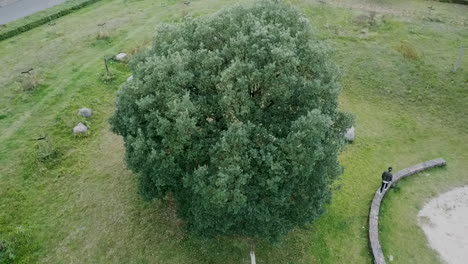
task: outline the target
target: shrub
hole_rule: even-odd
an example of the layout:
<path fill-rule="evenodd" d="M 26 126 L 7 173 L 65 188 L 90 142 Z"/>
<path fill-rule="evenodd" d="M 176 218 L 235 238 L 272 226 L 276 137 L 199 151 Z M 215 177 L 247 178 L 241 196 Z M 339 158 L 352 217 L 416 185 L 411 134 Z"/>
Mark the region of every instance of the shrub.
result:
<path fill-rule="evenodd" d="M 25 74 L 21 74 L 18 78 L 18 81 L 21 87 L 21 90 L 24 92 L 30 92 L 37 88 L 40 84 L 40 81 L 36 73 L 29 73 Z"/>
<path fill-rule="evenodd" d="M 405 41 L 401 41 L 399 47 L 398 45 L 397 49 L 404 57 L 409 59 L 416 60 L 420 58 L 420 56 L 417 51 L 409 42 Z"/>
<path fill-rule="evenodd" d="M 37 249 L 37 246 L 29 230 L 21 226 L 19 226 L 8 235 L 6 239 L 1 241 L 2 247 L 0 251 L 0 263 L 3 264 L 26 263 L 31 263 L 31 256 L 26 256 L 25 253 L 30 252 Z"/>
<path fill-rule="evenodd" d="M 368 28 L 376 27 L 378 23 L 377 20 L 376 16 L 376 12 L 372 11 L 367 15 L 359 15 L 353 18 L 353 23 L 354 23 L 361 26 L 370 27 Z"/>
<path fill-rule="evenodd" d="M 468 0 L 438 0 L 439 2 L 443 2 L 452 3 L 461 4 L 468 5 Z"/>
<path fill-rule="evenodd" d="M 188 229 L 202 236 L 237 235 L 253 238 L 266 238 L 274 241 L 295 227 L 311 222 L 324 212 L 324 205 L 330 201 L 330 183 L 339 176 L 342 170 L 337 157 L 344 144 L 343 134 L 351 124 L 351 117 L 337 110 L 337 100 L 340 89 L 338 69 L 329 60 L 329 51 L 315 36 L 307 19 L 297 10 L 279 1 L 257 1 L 248 6 L 238 6 L 224 10 L 212 16 L 186 20 L 181 24 L 161 26 L 151 50 L 134 57 L 130 64 L 134 72 L 134 80 L 124 83 L 117 97 L 117 108 L 110 121 L 114 132 L 124 136 L 127 166 L 138 174 L 141 192 L 146 199 L 162 198 L 169 194 L 175 198 L 178 216 L 184 220 Z"/>
<path fill-rule="evenodd" d="M 16 257 L 14 248 L 12 244 L 7 241 L 1 241 L 0 239 L 0 263 L 5 264 L 15 263 L 15 261 Z"/>
<path fill-rule="evenodd" d="M 0 41 L 14 36 L 26 31 L 30 30 L 41 25 L 48 23 L 53 20 L 73 12 L 100 0 L 75 0 L 73 1 L 68 1 L 55 7 L 43 11 L 25 18 L 20 19 L 7 24 L 0 28 Z"/>
<path fill-rule="evenodd" d="M 43 136 L 45 137 L 41 137 L 36 141 L 37 151 L 37 157 L 40 161 L 44 161 L 52 159 L 56 156 L 57 152 L 52 139 L 47 136 Z"/>
<path fill-rule="evenodd" d="M 113 82 L 115 80 L 116 76 L 114 73 L 110 72 L 105 72 L 100 75 L 100 77 L 101 81 L 105 84 L 109 84 Z"/>
<path fill-rule="evenodd" d="M 96 39 L 99 40 L 108 40 L 110 37 L 109 33 L 106 31 L 99 31 L 97 34 Z"/>
<path fill-rule="evenodd" d="M 99 29 L 99 30 L 96 37 L 97 40 L 108 40 L 110 37 L 110 35 L 108 31 L 105 27 L 100 26 Z"/>

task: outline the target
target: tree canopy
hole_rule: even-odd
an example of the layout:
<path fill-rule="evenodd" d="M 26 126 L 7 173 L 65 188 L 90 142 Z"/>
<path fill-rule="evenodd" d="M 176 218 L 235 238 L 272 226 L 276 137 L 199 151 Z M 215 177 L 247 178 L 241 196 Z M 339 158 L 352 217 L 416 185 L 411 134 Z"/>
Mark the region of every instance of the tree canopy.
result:
<path fill-rule="evenodd" d="M 117 97 L 116 110 L 110 121 L 113 131 L 124 137 L 127 166 L 138 175 L 141 193 L 148 199 L 162 198 L 169 194 L 175 198 L 178 216 L 185 221 L 187 229 L 203 236 L 235 235 L 276 240 L 293 228 L 311 222 L 324 212 L 324 205 L 331 200 L 330 184 L 343 172 L 337 158 L 344 144 L 343 134 L 351 124 L 350 115 L 338 111 L 339 71 L 330 60 L 329 49 L 315 36 L 308 20 L 296 9 L 279 1 L 257 1 L 248 5 L 238 5 L 209 16 L 161 26 L 151 48 L 135 57 L 131 62 L 134 78 L 122 86 Z"/>

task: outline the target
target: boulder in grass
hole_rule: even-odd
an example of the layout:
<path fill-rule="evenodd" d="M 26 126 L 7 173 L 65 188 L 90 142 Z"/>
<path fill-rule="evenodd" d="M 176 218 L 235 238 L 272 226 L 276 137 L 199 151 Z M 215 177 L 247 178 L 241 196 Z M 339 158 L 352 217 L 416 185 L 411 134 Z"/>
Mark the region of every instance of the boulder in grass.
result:
<path fill-rule="evenodd" d="M 117 61 L 123 61 L 127 59 L 127 54 L 125 53 L 120 53 L 116 55 L 115 58 Z"/>
<path fill-rule="evenodd" d="M 132 75 L 127 78 L 127 82 L 134 80 L 133 79 L 133 75 Z"/>
<path fill-rule="evenodd" d="M 88 128 L 83 123 L 79 123 L 78 125 L 73 128 L 73 133 L 76 135 L 82 134 L 86 134 L 88 130 Z"/>
<path fill-rule="evenodd" d="M 84 107 L 86 108 L 83 108 L 79 109 L 79 115 L 81 115 L 83 117 L 87 118 L 91 117 L 93 113 L 91 109 Z"/>
<path fill-rule="evenodd" d="M 348 129 L 344 136 L 347 141 L 352 142 L 355 140 L 355 129 L 353 125 L 352 127 Z"/>

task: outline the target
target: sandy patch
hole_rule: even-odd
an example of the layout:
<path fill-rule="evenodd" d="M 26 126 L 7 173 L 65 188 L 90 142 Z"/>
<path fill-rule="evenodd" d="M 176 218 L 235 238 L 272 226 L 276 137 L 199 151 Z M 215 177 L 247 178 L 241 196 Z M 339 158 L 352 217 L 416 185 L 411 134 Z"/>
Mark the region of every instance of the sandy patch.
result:
<path fill-rule="evenodd" d="M 464 264 L 468 263 L 468 186 L 454 189 L 439 196 L 433 199 L 428 203 L 424 207 L 418 214 L 418 221 L 425 233 L 431 247 L 438 252 L 442 260 L 450 264 Z"/>

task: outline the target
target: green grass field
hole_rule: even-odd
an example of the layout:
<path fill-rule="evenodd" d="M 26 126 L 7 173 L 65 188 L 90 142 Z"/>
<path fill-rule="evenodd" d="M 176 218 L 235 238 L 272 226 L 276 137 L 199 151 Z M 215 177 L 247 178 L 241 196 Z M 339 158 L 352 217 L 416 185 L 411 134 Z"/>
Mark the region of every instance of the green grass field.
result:
<path fill-rule="evenodd" d="M 198 16 L 212 13 L 237 0 L 195 0 L 188 6 L 181 0 L 103 0 L 57 20 L 54 26 L 44 25 L 9 39 L 0 42 L 0 207 L 0 240 L 6 240 L 16 263 L 249 263 L 248 246 L 242 239 L 233 238 L 203 240 L 184 233 L 182 225 L 176 218 L 171 201 L 146 203 L 137 195 L 136 178 L 125 167 L 123 160 L 123 141 L 109 131 L 107 121 L 114 108 L 114 98 L 119 86 L 131 74 L 123 63 L 110 62 L 110 70 L 116 76 L 110 83 L 103 82 L 104 67 L 103 58 L 121 52 L 133 53 L 149 44 L 154 36 L 155 27 L 162 22 L 174 22 L 187 15 Z M 341 157 L 346 172 L 337 182 L 333 200 L 324 216 L 307 228 L 294 230 L 279 244 L 260 243 L 257 252 L 257 263 L 370 263 L 372 259 L 369 251 L 367 235 L 367 218 L 372 195 L 379 185 L 381 172 L 390 165 L 398 170 L 432 158 L 443 157 L 449 162 L 446 168 L 432 170 L 402 181 L 397 188 L 390 191 L 383 204 L 380 234 L 385 254 L 394 256 L 394 263 L 439 263 L 437 254 L 429 248 L 422 231 L 417 225 L 417 213 L 428 199 L 454 187 L 468 184 L 468 99 L 468 53 L 463 59 L 457 72 L 451 72 L 461 46 L 468 46 L 468 6 L 431 2 L 435 10 L 428 10 L 429 3 L 421 0 L 405 1 L 384 0 L 371 3 L 365 0 L 317 2 L 310 0 L 289 1 L 302 9 L 314 25 L 318 36 L 335 49 L 334 59 L 343 71 L 341 108 L 356 115 L 357 140 L 346 147 Z M 52 139 L 57 154 L 51 160 L 39 161 L 36 139 L 45 134 Z M 80 121 L 85 121 L 92 131 L 88 137 L 74 137 L 70 131 Z M 31 88 L 20 72 L 33 67 L 34 80 L 39 86 Z M 92 108 L 95 114 L 90 120 L 82 120 L 76 113 L 83 106 Z M 98 40 L 98 34 L 106 36 Z"/>

